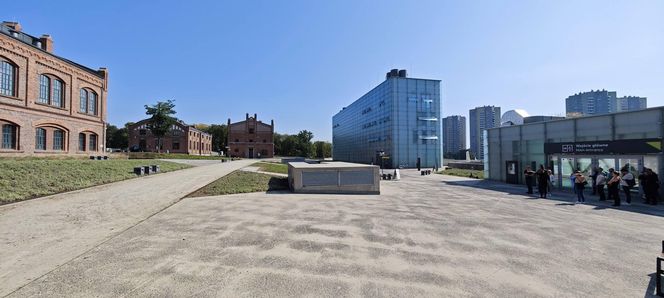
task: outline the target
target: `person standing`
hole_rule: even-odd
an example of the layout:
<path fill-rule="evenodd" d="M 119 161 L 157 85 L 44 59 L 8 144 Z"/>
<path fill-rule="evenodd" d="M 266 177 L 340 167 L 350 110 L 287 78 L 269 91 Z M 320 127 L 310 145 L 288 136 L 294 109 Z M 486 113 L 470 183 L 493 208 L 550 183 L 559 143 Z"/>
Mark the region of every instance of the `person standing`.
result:
<path fill-rule="evenodd" d="M 583 175 L 580 171 L 576 171 L 575 186 L 577 194 L 577 203 L 585 203 L 584 191 L 585 185 L 589 184 L 588 183 Z"/>
<path fill-rule="evenodd" d="M 626 198 L 626 205 L 631 205 L 631 189 L 635 184 L 635 179 L 633 175 L 625 168 L 623 168 L 622 170 L 621 168 L 622 175 L 620 185 L 621 186 Z"/>
<path fill-rule="evenodd" d="M 548 191 L 549 177 L 548 171 L 545 169 L 543 165 L 540 165 L 540 167 L 537 172 L 537 178 L 539 197 L 542 198 L 546 198 L 546 195 Z"/>
<path fill-rule="evenodd" d="M 547 171 L 549 176 L 549 180 L 547 192 L 549 198 L 553 197 L 552 196 L 552 190 L 554 186 L 554 180 L 555 178 L 551 169 L 548 169 Z"/>
<path fill-rule="evenodd" d="M 573 171 L 569 178 L 573 189 L 574 193 L 577 194 L 576 183 L 575 185 L 576 177 L 576 173 L 580 171 L 575 171 L 574 173 Z"/>
<path fill-rule="evenodd" d="M 527 193 L 529 194 L 533 194 L 534 173 L 531 169 L 532 168 L 528 167 L 524 170 L 525 180 L 528 189 Z"/>
<path fill-rule="evenodd" d="M 592 195 L 596 195 L 597 193 L 596 181 L 599 174 L 599 171 L 597 167 L 593 166 L 591 170 L 591 174 L 590 175 L 591 181 Z"/>
<path fill-rule="evenodd" d="M 609 199 L 613 198 L 614 202 L 615 203 L 611 206 L 620 206 L 619 187 L 621 180 L 620 175 L 617 171 L 613 171 L 612 176 L 608 183 L 607 183 L 609 195 Z"/>
<path fill-rule="evenodd" d="M 607 178 L 604 175 L 603 169 L 600 167 L 598 171 L 597 175 L 595 179 L 595 184 L 596 192 L 599 196 L 599 201 L 605 201 L 606 199 L 604 190 L 606 183 Z"/>
<path fill-rule="evenodd" d="M 659 196 L 658 196 L 660 185 L 659 179 L 657 174 L 652 171 L 652 169 L 648 168 L 645 174 L 645 187 L 644 191 L 645 191 L 648 204 L 657 205 Z"/>

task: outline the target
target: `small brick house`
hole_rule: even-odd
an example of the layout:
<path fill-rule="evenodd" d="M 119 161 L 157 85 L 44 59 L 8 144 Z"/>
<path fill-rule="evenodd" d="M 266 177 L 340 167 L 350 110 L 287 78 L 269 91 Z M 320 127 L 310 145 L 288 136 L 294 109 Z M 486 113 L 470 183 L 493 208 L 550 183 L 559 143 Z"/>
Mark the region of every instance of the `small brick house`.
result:
<path fill-rule="evenodd" d="M 270 158 L 274 156 L 274 143 L 273 139 L 274 131 L 274 119 L 269 125 L 261 121 L 257 120 L 257 113 L 252 117 L 247 113 L 244 121 L 233 123 L 228 118 L 228 133 L 229 155 L 233 157 L 250 158 Z"/>
<path fill-rule="evenodd" d="M 105 133 L 107 113 L 107 100 L 108 72 L 104 67 L 94 70 L 54 54 L 52 38 L 48 35 L 36 37 L 23 32 L 20 24 L 15 22 L 1 22 L 0 27 L 0 129 L 2 136 L 0 143 L 0 156 L 92 154 L 105 151 Z"/>
<path fill-rule="evenodd" d="M 162 139 L 162 144 L 161 153 L 180 153 L 192 155 L 210 155 L 212 152 L 212 136 L 192 126 L 180 121 L 172 125 L 171 129 Z M 129 147 L 131 151 L 144 152 L 158 152 L 157 143 L 157 138 L 151 132 L 148 126 L 148 119 L 144 119 L 128 127 L 129 141 Z"/>

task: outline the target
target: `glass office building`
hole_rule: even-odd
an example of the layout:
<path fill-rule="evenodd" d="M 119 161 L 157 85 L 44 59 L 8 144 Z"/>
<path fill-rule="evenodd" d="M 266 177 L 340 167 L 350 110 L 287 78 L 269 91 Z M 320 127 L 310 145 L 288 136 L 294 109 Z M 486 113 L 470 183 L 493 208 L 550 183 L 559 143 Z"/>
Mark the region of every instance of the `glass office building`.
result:
<path fill-rule="evenodd" d="M 442 162 L 440 80 L 408 78 L 405 70 L 393 70 L 387 73 L 385 81 L 333 116 L 333 160 L 379 165 L 383 164 L 386 168 L 415 168 L 419 158 L 421 167 L 439 167 Z"/>
<path fill-rule="evenodd" d="M 594 167 L 601 167 L 606 171 L 610 168 L 618 169 L 627 168 L 636 176 L 645 168 L 650 168 L 664 178 L 664 155 L 662 144 L 664 133 L 664 107 L 643 110 L 557 120 L 490 129 L 485 132 L 487 141 L 485 156 L 485 178 L 520 184 L 526 183 L 522 172 L 527 166 L 536 169 L 541 164 L 553 170 L 555 188 L 572 188 L 569 177 L 576 169 L 588 174 Z"/>

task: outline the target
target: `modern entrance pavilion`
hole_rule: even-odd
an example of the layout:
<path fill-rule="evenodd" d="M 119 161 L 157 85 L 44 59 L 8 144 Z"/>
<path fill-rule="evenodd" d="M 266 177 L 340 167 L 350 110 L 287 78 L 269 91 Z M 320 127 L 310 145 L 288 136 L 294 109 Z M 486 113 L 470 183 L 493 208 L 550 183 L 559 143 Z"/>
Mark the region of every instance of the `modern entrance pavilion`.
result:
<path fill-rule="evenodd" d="M 589 174 L 593 166 L 602 167 L 606 172 L 610 167 L 618 170 L 626 166 L 637 177 L 644 167 L 651 168 L 659 174 L 660 180 L 664 177 L 664 157 L 662 153 L 662 140 L 664 136 L 664 106 L 643 110 L 550 121 L 490 129 L 485 131 L 487 143 L 485 153 L 485 176 L 489 179 L 519 184 L 525 183 L 522 171 L 529 166 L 535 170 L 542 164 L 553 170 L 555 179 L 554 188 L 571 188 L 571 182 L 568 178 L 575 169 Z"/>

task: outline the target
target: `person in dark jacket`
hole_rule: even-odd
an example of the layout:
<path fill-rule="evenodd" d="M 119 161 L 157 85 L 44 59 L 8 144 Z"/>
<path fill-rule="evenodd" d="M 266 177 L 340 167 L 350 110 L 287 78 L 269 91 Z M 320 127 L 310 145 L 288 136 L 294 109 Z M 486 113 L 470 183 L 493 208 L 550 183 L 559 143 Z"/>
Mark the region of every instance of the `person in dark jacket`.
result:
<path fill-rule="evenodd" d="M 608 187 L 609 199 L 613 198 L 614 202 L 615 203 L 611 206 L 620 206 L 619 188 L 621 180 L 619 172 L 615 171 L 612 172 L 612 176 L 611 178 L 607 184 Z"/>
<path fill-rule="evenodd" d="M 544 167 L 543 165 L 540 165 L 540 167 L 536 173 L 538 186 L 539 197 L 542 198 L 546 198 L 546 195 L 548 191 L 548 186 L 550 181 L 548 172 Z"/>
<path fill-rule="evenodd" d="M 659 193 L 660 182 L 657 174 L 652 171 L 652 169 L 648 168 L 645 173 L 644 180 L 644 190 L 648 204 L 656 205 L 659 197 L 658 193 Z"/>
<path fill-rule="evenodd" d="M 529 194 L 533 194 L 534 175 L 535 173 L 530 169 L 532 168 L 528 167 L 524 170 L 525 180 L 528 189 L 527 193 Z"/>

